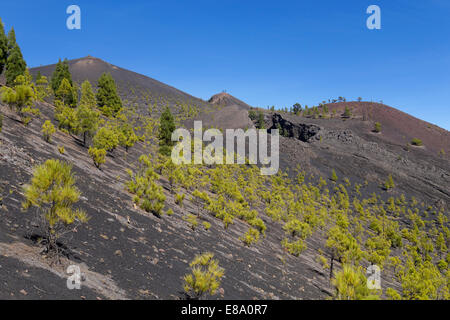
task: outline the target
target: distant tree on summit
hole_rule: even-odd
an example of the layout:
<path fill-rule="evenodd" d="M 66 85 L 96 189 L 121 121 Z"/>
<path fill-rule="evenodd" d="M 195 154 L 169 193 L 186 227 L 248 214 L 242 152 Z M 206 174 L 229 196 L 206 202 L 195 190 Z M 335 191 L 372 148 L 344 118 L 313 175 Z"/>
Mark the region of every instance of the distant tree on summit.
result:
<path fill-rule="evenodd" d="M 299 103 L 295 103 L 292 108 L 293 113 L 295 114 L 299 114 L 302 110 L 302 108 L 300 104 Z"/>
<path fill-rule="evenodd" d="M 107 116 L 116 116 L 118 112 L 122 109 L 122 102 L 117 92 L 116 84 L 111 74 L 107 73 L 103 73 L 98 80 L 98 90 L 96 95 L 97 103 L 98 108 Z"/>
<path fill-rule="evenodd" d="M 160 123 L 159 136 L 158 134 L 160 148 L 159 150 L 161 154 L 168 156 L 171 154 L 171 149 L 173 145 L 173 141 L 171 139 L 172 134 L 175 129 L 175 124 L 173 116 L 168 106 L 161 115 L 160 119 Z"/>
<path fill-rule="evenodd" d="M 8 44 L 6 35 L 4 30 L 4 26 L 0 18 L 0 73 L 1 75 L 5 67 L 8 55 Z"/>

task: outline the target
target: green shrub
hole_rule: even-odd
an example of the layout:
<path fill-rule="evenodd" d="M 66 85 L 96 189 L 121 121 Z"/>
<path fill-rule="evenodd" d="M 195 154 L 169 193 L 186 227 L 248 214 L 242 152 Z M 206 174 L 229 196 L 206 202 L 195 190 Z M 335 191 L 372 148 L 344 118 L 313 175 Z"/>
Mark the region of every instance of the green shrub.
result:
<path fill-rule="evenodd" d="M 198 226 L 198 223 L 197 216 L 192 214 L 189 214 L 185 217 L 183 217 L 183 221 L 184 220 L 189 223 L 192 230 L 195 231 L 195 230 Z"/>
<path fill-rule="evenodd" d="M 205 221 L 201 224 L 204 226 L 205 230 L 209 230 L 211 226 L 211 224 L 209 222 Z"/>
<path fill-rule="evenodd" d="M 335 277 L 332 281 L 336 291 L 334 298 L 338 300 L 378 300 L 379 298 L 378 294 L 374 290 L 370 290 L 367 285 L 367 279 L 366 277 L 360 268 L 356 269 L 356 268 L 349 265 L 344 265 L 342 271 L 336 272 Z"/>
<path fill-rule="evenodd" d="M 113 151 L 119 144 L 119 138 L 117 132 L 111 128 L 105 127 L 103 127 L 98 130 L 93 139 L 93 144 L 95 148 L 99 149 L 103 149 L 107 151 Z"/>
<path fill-rule="evenodd" d="M 301 239 L 300 238 L 295 241 L 291 242 L 286 237 L 282 242 L 282 246 L 291 254 L 295 256 L 299 256 L 307 247 L 303 240 Z"/>
<path fill-rule="evenodd" d="M 411 144 L 415 146 L 422 146 L 423 144 L 422 140 L 421 140 L 417 138 L 413 138 L 411 141 Z"/>
<path fill-rule="evenodd" d="M 256 120 L 257 116 L 257 114 L 255 110 L 250 110 L 248 113 L 249 118 L 253 121 L 254 120 Z"/>
<path fill-rule="evenodd" d="M 377 122 L 374 124 L 374 128 L 373 131 L 377 133 L 381 132 L 381 123 Z"/>
<path fill-rule="evenodd" d="M 197 255 L 194 260 L 190 264 L 191 270 L 190 274 L 185 275 L 184 280 L 185 281 L 184 288 L 185 292 L 192 298 L 197 299 L 201 299 L 206 294 L 214 295 L 219 287 L 221 278 L 224 274 L 224 269 L 220 268 L 217 260 L 213 259 L 214 255 L 211 253 L 206 253 L 201 255 Z"/>
<path fill-rule="evenodd" d="M 56 130 L 50 120 L 46 120 L 43 125 L 42 128 L 41 133 L 42 131 L 44 139 L 46 142 L 50 142 L 51 140 L 52 135 L 54 134 Z"/>
<path fill-rule="evenodd" d="M 332 174 L 331 179 L 333 182 L 337 182 L 338 180 L 338 178 L 334 169 L 332 169 Z"/>
<path fill-rule="evenodd" d="M 106 150 L 104 149 L 99 149 L 94 147 L 90 147 L 88 151 L 88 153 L 91 157 L 92 158 L 94 163 L 97 168 L 100 168 L 101 164 L 105 163 L 106 162 L 105 157 L 106 159 Z"/>
<path fill-rule="evenodd" d="M 387 191 L 395 187 L 395 185 L 391 174 L 389 174 L 388 179 L 384 182 L 383 186 L 384 190 L 388 190 Z"/>
<path fill-rule="evenodd" d="M 243 235 L 245 236 L 238 238 L 241 240 L 248 246 L 250 246 L 253 244 L 258 242 L 259 238 L 259 234 L 260 234 L 258 230 L 254 228 L 249 228 L 247 232 Z"/>
<path fill-rule="evenodd" d="M 175 203 L 181 207 L 183 206 L 183 201 L 185 197 L 185 194 L 176 194 L 175 197 Z"/>

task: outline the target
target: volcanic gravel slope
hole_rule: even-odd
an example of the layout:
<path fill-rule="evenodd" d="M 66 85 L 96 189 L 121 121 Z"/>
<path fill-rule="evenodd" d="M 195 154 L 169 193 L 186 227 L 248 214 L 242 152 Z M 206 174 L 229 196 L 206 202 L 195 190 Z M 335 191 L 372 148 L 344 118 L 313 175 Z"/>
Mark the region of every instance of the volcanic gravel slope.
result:
<path fill-rule="evenodd" d="M 126 178 L 125 169 L 136 163 L 139 155 L 145 152 L 139 144 L 126 153 L 123 149 L 116 151 L 114 157 L 108 157 L 107 162 L 101 170 L 96 169 L 80 142 L 61 132 L 56 133 L 50 145 L 43 141 L 40 131 L 43 121 L 52 114 L 52 106 L 44 103 L 39 105 L 43 115 L 41 119 L 36 119 L 27 127 L 14 120 L 15 115 L 9 112 L 5 105 L 1 107 L 2 114 L 6 114 L 0 139 L 0 189 L 2 198 L 0 230 L 0 267 L 7 272 L 1 272 L 2 288 L 0 298 L 67 298 L 172 299 L 183 298 L 182 287 L 182 278 L 189 270 L 188 264 L 197 253 L 212 251 L 226 272 L 218 298 L 243 299 L 261 298 L 286 299 L 311 299 L 324 298 L 328 290 L 328 281 L 317 262 L 313 261 L 314 245 L 300 260 L 285 254 L 280 245 L 283 233 L 279 225 L 265 218 L 268 229 L 274 229 L 258 245 L 246 248 L 238 238 L 247 230 L 246 224 L 237 221 L 225 231 L 221 222 L 211 217 L 206 218 L 212 225 L 209 231 L 199 228 L 194 232 L 181 217 L 184 213 L 197 211 L 188 203 L 183 210 L 174 204 L 173 196 L 168 191 L 167 181 L 160 181 L 166 188 L 166 205 L 174 210 L 174 215 L 158 218 L 135 207 L 129 193 L 123 189 Z M 33 166 L 50 158 L 54 158 L 68 161 L 72 164 L 82 196 L 78 205 L 90 215 L 89 223 L 80 227 L 64 244 L 68 249 L 68 257 L 63 259 L 63 266 L 53 268 L 47 265 L 34 241 L 39 231 L 37 227 L 34 211 L 22 212 L 21 205 L 23 198 L 22 186 L 29 181 Z M 84 265 L 83 269 L 91 283 L 83 284 L 83 290 L 67 290 L 65 268 L 72 263 Z M 65 145 L 65 155 L 58 154 L 58 145 Z M 96 283 L 104 284 L 99 288 Z"/>
<path fill-rule="evenodd" d="M 43 121 L 53 118 L 54 107 L 47 103 L 39 103 L 42 117 L 34 120 L 25 128 L 5 105 L 0 105 L 1 111 L 5 116 L 0 137 L 0 298 L 11 299 L 47 298 L 56 299 L 175 299 L 184 298 L 182 291 L 183 277 L 189 270 L 188 264 L 197 253 L 212 251 L 226 272 L 218 295 L 212 298 L 247 299 L 323 299 L 329 297 L 331 290 L 328 277 L 316 260 L 317 248 L 323 245 L 324 239 L 314 235 L 307 240 L 308 249 L 298 257 L 289 256 L 279 245 L 284 235 L 281 225 L 262 215 L 268 230 L 267 236 L 249 249 L 238 238 L 247 230 L 247 226 L 238 220 L 225 231 L 221 221 L 211 217 L 203 217 L 213 225 L 209 231 L 199 228 L 193 231 L 181 217 L 187 213 L 196 211 L 188 200 L 184 209 L 175 205 L 166 180 L 159 180 L 165 189 L 167 207 L 174 209 L 174 215 L 158 218 L 134 207 L 131 195 L 123 189 L 127 176 L 125 170 L 136 166 L 138 156 L 146 152 L 140 142 L 127 153 L 122 149 L 115 151 L 101 170 L 96 169 L 79 140 L 58 131 L 50 144 L 43 141 L 40 131 Z M 280 138 L 280 162 L 283 169 L 293 168 L 298 164 L 308 172 L 328 177 L 334 167 L 340 178 L 347 177 L 354 183 L 369 182 L 368 186 L 362 188 L 362 194 L 380 193 L 379 185 L 389 174 L 393 175 L 396 187 L 388 196 L 397 196 L 403 193 L 409 198 L 415 196 L 426 203 L 445 208 L 448 216 L 450 198 L 449 131 L 428 124 L 387 106 L 362 102 L 349 102 L 355 116 L 351 119 L 314 119 L 263 110 L 267 128 L 281 127 L 286 135 Z M 23 212 L 21 208 L 23 197 L 22 187 L 31 177 L 33 166 L 51 158 L 66 160 L 72 164 L 82 196 L 78 205 L 89 214 L 90 222 L 77 228 L 70 238 L 62 240 L 67 253 L 59 266 L 50 266 L 42 255 L 35 241 L 39 233 L 34 211 Z M 103 72 L 110 72 L 116 80 L 123 98 L 148 90 L 178 100 L 187 99 L 205 107 L 219 106 L 213 113 L 199 115 L 197 119 L 209 120 L 208 125 L 226 128 L 245 128 L 253 125 L 248 116 L 249 106 L 228 94 L 222 93 L 212 98 L 210 102 L 203 101 L 150 78 L 116 67 L 96 58 L 89 57 L 68 62 L 73 78 L 78 82 L 88 79 L 94 83 Z M 81 290 L 67 290 L 65 268 L 71 264 L 80 265 L 86 277 Z M 412 137 L 423 139 L 424 147 L 405 147 Z M 53 65 L 33 69 L 32 73 L 39 71 L 44 75 L 51 75 Z M 378 134 L 371 132 L 375 121 L 382 122 L 382 132 Z M 333 104 L 328 107 L 343 111 L 345 105 Z M 56 148 L 63 144 L 67 152 L 62 156 Z M 363 117 L 363 111 L 366 107 L 371 112 L 369 117 Z M 439 149 L 445 149 L 446 155 L 438 156 Z M 398 288 L 398 283 L 392 283 L 393 288 Z"/>
<path fill-rule="evenodd" d="M 207 102 L 192 96 L 182 91 L 151 78 L 135 72 L 127 70 L 111 64 L 95 57 L 89 56 L 72 60 L 68 60 L 69 69 L 73 80 L 80 85 L 85 80 L 89 80 L 94 87 L 95 87 L 100 76 L 104 73 L 110 73 L 115 80 L 120 94 L 123 100 L 128 100 L 132 101 L 136 98 L 142 109 L 146 110 L 149 102 L 142 97 L 145 95 L 150 95 L 154 98 L 160 98 L 164 99 L 164 105 L 172 106 L 177 102 L 184 101 L 188 101 L 201 107 L 206 107 L 209 105 Z M 39 72 L 46 77 L 50 78 L 55 69 L 56 64 L 42 66 L 30 69 L 31 74 L 35 75 Z"/>

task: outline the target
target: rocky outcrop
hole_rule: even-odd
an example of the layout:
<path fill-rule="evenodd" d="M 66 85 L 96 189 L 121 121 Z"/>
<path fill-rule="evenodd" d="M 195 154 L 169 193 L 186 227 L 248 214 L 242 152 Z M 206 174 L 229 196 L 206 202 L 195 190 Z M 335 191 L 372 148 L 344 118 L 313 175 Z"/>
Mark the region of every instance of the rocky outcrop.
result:
<path fill-rule="evenodd" d="M 280 135 L 287 137 L 294 138 L 300 140 L 304 142 L 308 142 L 314 137 L 321 131 L 321 127 L 313 124 L 303 124 L 301 123 L 295 124 L 287 120 L 277 113 L 276 113 L 271 116 L 270 121 L 269 129 L 280 129 Z"/>

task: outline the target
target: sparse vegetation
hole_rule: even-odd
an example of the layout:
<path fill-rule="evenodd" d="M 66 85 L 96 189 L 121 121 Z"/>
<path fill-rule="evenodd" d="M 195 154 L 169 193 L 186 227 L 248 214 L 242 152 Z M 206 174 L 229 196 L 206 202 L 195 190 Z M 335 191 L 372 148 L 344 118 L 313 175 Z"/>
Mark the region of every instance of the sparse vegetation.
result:
<path fill-rule="evenodd" d="M 130 170 L 128 172 L 130 179 L 127 183 L 127 187 L 129 192 L 136 195 L 135 202 L 138 205 L 147 212 L 150 212 L 158 216 L 162 215 L 166 198 L 160 185 L 156 183 L 159 177 L 157 173 L 154 170 L 152 163 L 152 159 L 148 156 L 141 156 L 139 160 L 141 168 L 138 172 L 134 173 Z"/>

